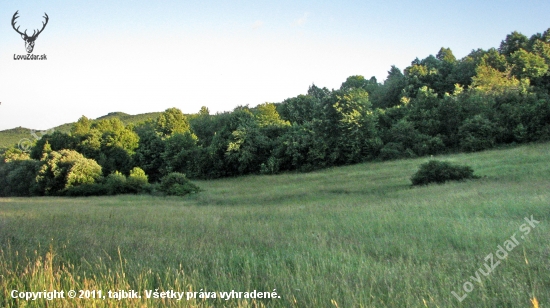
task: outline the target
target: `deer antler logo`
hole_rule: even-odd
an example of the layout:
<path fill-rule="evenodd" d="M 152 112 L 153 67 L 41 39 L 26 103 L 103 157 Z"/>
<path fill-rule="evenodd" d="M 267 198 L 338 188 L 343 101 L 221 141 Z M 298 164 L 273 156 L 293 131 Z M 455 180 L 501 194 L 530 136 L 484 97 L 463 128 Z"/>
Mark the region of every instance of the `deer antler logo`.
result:
<path fill-rule="evenodd" d="M 11 23 L 14 30 L 21 35 L 21 36 L 25 42 L 25 46 L 28 54 L 32 53 L 35 43 L 35 41 L 38 36 L 44 29 L 47 24 L 49 19 L 48 14 L 44 13 L 45 22 L 43 22 L 43 26 L 41 30 L 33 30 L 33 34 L 29 37 L 26 32 L 27 31 L 26 29 L 24 33 L 19 31 L 19 25 L 16 29 L 16 19 L 20 17 L 18 15 L 17 17 L 18 11 L 16 11 L 12 18 L 12 19 Z"/>

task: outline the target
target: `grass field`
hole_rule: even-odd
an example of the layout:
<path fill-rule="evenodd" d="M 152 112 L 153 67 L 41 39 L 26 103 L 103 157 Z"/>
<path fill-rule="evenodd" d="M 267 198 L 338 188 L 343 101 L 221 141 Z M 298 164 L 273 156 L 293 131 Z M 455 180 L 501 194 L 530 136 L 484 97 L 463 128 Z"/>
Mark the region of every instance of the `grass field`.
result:
<path fill-rule="evenodd" d="M 550 307 L 550 143 L 474 153 L 435 157 L 473 167 L 480 180 L 411 188 L 409 178 L 427 158 L 355 165 L 302 174 L 286 174 L 271 176 L 253 176 L 197 182 L 205 191 L 187 198 L 136 196 L 74 198 L 0 198 L 0 307 L 208 307 Z M 136 290 L 142 299 L 66 299 L 27 301 L 10 297 L 13 289 L 21 291 L 81 290 Z M 145 290 L 189 292 L 246 292 L 254 291 L 271 292 L 275 289 L 279 299 L 165 299 L 146 298 Z M 521 228 L 531 216 L 538 221 L 527 235 Z M 498 249 L 510 244 L 511 236 L 519 242 L 504 256 Z M 495 265 L 490 266 L 488 254 L 493 256 Z"/>

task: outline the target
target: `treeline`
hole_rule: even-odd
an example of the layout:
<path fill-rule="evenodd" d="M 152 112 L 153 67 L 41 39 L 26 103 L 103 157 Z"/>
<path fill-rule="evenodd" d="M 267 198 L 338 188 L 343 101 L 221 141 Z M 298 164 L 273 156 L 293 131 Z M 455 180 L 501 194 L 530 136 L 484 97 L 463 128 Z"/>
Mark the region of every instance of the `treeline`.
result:
<path fill-rule="evenodd" d="M 155 183 L 171 173 L 186 174 L 188 178 L 207 179 L 256 173 L 269 174 L 292 170 L 305 171 L 332 166 L 368 161 L 412 157 L 458 151 L 479 151 L 503 144 L 550 140 L 550 29 L 529 38 L 517 32 L 508 35 L 498 49 L 474 50 L 463 59 L 456 59 L 450 49 L 442 48 L 436 55 L 414 60 L 404 71 L 392 66 L 386 79 L 381 84 L 375 77 L 351 76 L 337 89 L 330 90 L 312 85 L 305 94 L 277 103 L 265 103 L 252 108 L 241 106 L 232 111 L 212 115 L 205 106 L 197 114 L 185 115 L 175 107 L 167 110 L 156 119 L 125 126 L 118 118 L 94 121 L 82 116 L 68 134 L 56 132 L 39 140 L 28 154 L 12 149 L 6 152 L 0 166 L 0 176 L 11 183 L 23 178 L 37 183 L 54 153 L 70 152 L 95 172 L 93 176 L 75 174 L 77 184 L 92 183 L 112 174 L 131 176 L 132 170 L 142 170 L 150 183 Z M 8 164 L 22 164 L 25 170 L 7 174 Z M 9 190 L 3 194 L 25 195 L 26 188 Z M 49 194 L 49 189 L 35 190 L 34 194 Z M 58 192 L 68 188 L 62 186 L 50 189 Z"/>

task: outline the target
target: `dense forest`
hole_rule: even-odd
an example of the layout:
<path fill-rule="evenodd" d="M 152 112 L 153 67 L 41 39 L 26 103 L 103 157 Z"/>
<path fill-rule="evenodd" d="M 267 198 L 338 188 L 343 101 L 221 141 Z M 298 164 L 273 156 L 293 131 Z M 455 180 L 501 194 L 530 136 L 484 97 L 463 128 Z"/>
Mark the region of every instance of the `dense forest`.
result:
<path fill-rule="evenodd" d="M 293 170 L 302 171 L 367 161 L 404 158 L 460 151 L 478 151 L 505 144 L 550 140 L 550 29 L 529 37 L 517 32 L 507 35 L 498 48 L 472 50 L 466 57 L 457 60 L 449 48 L 441 48 L 437 54 L 414 60 L 404 71 L 392 65 L 384 82 L 379 82 L 375 77 L 351 76 L 344 81 L 339 89 L 329 89 L 311 85 L 306 93 L 277 103 L 265 103 L 255 107 L 241 106 L 230 112 L 211 114 L 206 106 L 196 114 L 186 115 L 176 108 L 167 109 L 155 119 L 126 125 L 118 118 L 92 120 L 82 116 L 72 127 L 69 133 L 57 131 L 38 140 L 28 153 L 14 147 L 4 152 L 0 164 L 0 196 L 19 195 L 87 195 L 92 186 L 117 177 L 121 181 L 134 179 L 134 188 L 122 192 L 139 192 L 140 183 L 157 183 L 172 173 L 183 174 L 192 179 L 208 179 L 249 174 L 270 174 Z M 76 189 L 83 184 L 87 189 Z"/>

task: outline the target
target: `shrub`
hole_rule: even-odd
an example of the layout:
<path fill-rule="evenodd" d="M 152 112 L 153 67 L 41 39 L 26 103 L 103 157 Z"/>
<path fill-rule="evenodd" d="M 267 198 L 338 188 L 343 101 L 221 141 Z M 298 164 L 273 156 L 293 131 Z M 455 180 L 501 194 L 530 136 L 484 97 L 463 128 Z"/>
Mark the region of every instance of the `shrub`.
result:
<path fill-rule="evenodd" d="M 91 184 L 84 184 L 77 186 L 73 186 L 69 188 L 64 191 L 66 196 L 78 197 L 81 196 L 100 196 L 109 194 L 109 188 L 105 184 L 97 183 Z"/>
<path fill-rule="evenodd" d="M 200 188 L 192 183 L 186 178 L 185 174 L 175 172 L 169 174 L 162 178 L 160 183 L 159 190 L 163 192 L 168 195 L 184 196 L 190 193 L 196 193 L 200 191 Z"/>
<path fill-rule="evenodd" d="M 22 159 L 20 160 L 13 160 L 8 162 L 0 161 L 0 197 L 17 196 L 30 196 L 35 194 L 36 187 L 35 182 L 36 173 L 37 173 L 40 167 L 40 162 L 30 159 Z"/>
<path fill-rule="evenodd" d="M 465 121 L 459 128 L 460 146 L 463 151 L 471 152 L 485 150 L 494 147 L 496 141 L 497 129 L 493 123 L 482 115 L 477 115 L 472 118 Z"/>
<path fill-rule="evenodd" d="M 129 191 L 126 177 L 121 173 L 117 171 L 115 171 L 115 172 L 107 176 L 105 180 L 105 184 L 107 188 L 108 192 L 108 194 L 113 195 L 129 193 Z"/>
<path fill-rule="evenodd" d="M 260 173 L 263 174 L 276 174 L 279 170 L 279 164 L 278 160 L 274 156 L 270 156 L 266 162 L 267 163 L 262 163 L 260 166 Z"/>
<path fill-rule="evenodd" d="M 401 142 L 389 142 L 381 149 L 380 154 L 380 158 L 384 160 L 388 160 L 402 158 L 411 158 L 416 156 L 416 154 L 409 148 L 405 148 Z"/>
<path fill-rule="evenodd" d="M 113 195 L 145 192 L 150 194 L 152 190 L 147 181 L 147 177 L 142 169 L 135 167 L 130 173 L 129 177 L 124 176 L 121 172 L 116 171 L 108 176 L 100 183 L 84 184 L 74 187 L 75 186 L 69 188 L 64 191 L 66 196 L 88 196 L 109 195 Z"/>
<path fill-rule="evenodd" d="M 432 160 L 427 163 L 421 165 L 419 169 L 411 178 L 412 185 L 426 185 L 430 183 L 444 183 L 448 181 L 454 181 L 480 178 L 473 174 L 473 169 L 468 166 L 454 165 L 448 162 Z"/>
<path fill-rule="evenodd" d="M 135 193 L 139 193 L 144 191 L 147 190 L 148 184 L 148 178 L 144 171 L 140 168 L 138 167 L 134 167 L 130 172 L 130 174 L 126 180 L 127 187 L 130 192 Z"/>

